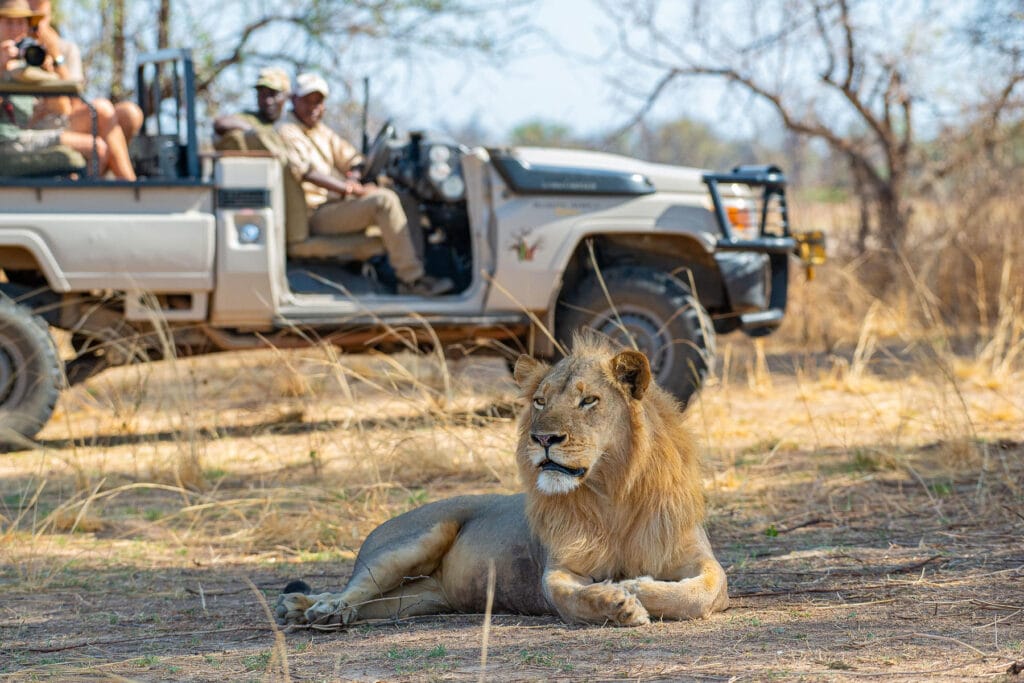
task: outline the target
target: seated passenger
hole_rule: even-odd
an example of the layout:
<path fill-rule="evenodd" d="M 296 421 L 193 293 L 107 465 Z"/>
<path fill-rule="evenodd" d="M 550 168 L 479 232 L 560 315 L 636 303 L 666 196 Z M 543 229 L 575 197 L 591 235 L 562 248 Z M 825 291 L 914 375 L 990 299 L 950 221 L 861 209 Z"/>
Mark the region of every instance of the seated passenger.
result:
<path fill-rule="evenodd" d="M 40 77 L 58 79 L 67 77 L 64 56 L 58 52 L 58 43 L 55 39 L 56 34 L 44 31 L 39 40 L 47 55 L 40 66 L 26 66 L 18 47 L 19 42 L 28 37 L 43 16 L 32 11 L 26 0 L 0 0 L 0 61 L 4 62 L 0 69 L 10 78 Z M 63 131 L 68 135 L 66 144 L 87 157 L 91 156 L 93 150 L 92 131 L 92 114 L 83 102 L 65 97 L 39 97 L 27 125 L 33 129 L 40 130 Z M 131 180 L 136 179 L 123 134 L 117 124 L 113 106 L 108 100 L 96 100 L 94 104 L 97 117 L 97 134 L 106 147 L 99 166 L 101 175 L 108 170 L 117 178 Z M 43 42 L 44 37 L 50 44 Z"/>
<path fill-rule="evenodd" d="M 93 155 L 94 148 L 101 171 L 107 167 L 109 149 L 105 141 L 101 139 L 94 140 L 92 136 L 72 131 L 46 128 L 42 123 L 54 116 L 63 116 L 69 114 L 71 106 L 68 97 L 39 97 L 28 95 L 7 95 L 2 98 L 5 117 L 0 122 L 0 151 L 33 154 L 61 144 L 80 153 L 88 159 Z M 28 35 L 31 21 L 35 16 L 25 0 L 0 0 L 0 80 L 41 81 L 58 78 L 50 69 L 27 66 L 16 44 Z"/>
<path fill-rule="evenodd" d="M 35 37 L 53 57 L 55 73 L 63 80 L 70 80 L 83 85 L 85 81 L 80 49 L 75 43 L 60 36 L 58 31 L 52 26 L 52 13 L 51 0 L 28 0 L 31 9 L 40 17 L 35 27 Z M 140 130 L 144 122 L 144 116 L 140 107 L 133 102 L 123 101 L 112 104 L 107 100 L 101 98 L 93 101 L 95 108 L 103 110 L 103 119 L 110 117 L 110 107 L 113 107 L 113 117 L 128 144 Z M 72 128 L 81 132 L 91 132 L 90 112 L 81 100 L 74 100 L 71 118 Z"/>
<path fill-rule="evenodd" d="M 414 248 L 408 220 L 398 197 L 393 191 L 355 180 L 352 169 L 361 159 L 355 148 L 321 121 L 325 111 L 325 100 L 329 93 L 327 83 L 319 75 L 307 73 L 297 76 L 291 114 L 277 127 L 287 150 L 288 167 L 295 179 L 301 182 L 310 214 L 308 227 L 313 235 L 328 236 L 362 232 L 372 224 L 378 227 L 392 267 L 399 281 L 399 293 L 430 296 L 448 293 L 454 286 L 450 279 L 428 276 Z"/>
<path fill-rule="evenodd" d="M 92 136 L 56 129 L 35 130 L 30 127 L 36 103 L 34 97 L 23 95 L 0 96 L 0 104 L 8 114 L 8 120 L 0 119 L 0 157 L 19 154 L 36 155 L 61 145 L 80 153 L 85 159 L 91 159 L 94 152 Z M 99 168 L 105 168 L 108 152 L 106 143 L 98 138 L 95 142 L 95 156 Z M 0 165 L 0 176 L 12 172 L 8 169 L 18 165 L 7 163 L 9 159 Z"/>
<path fill-rule="evenodd" d="M 280 137 L 273 127 L 281 117 L 290 91 L 289 77 L 284 70 L 277 68 L 264 68 L 259 73 L 255 86 L 257 110 L 216 117 L 213 125 L 216 136 L 214 146 L 217 150 L 257 150 L 270 151 L 283 160 L 285 156 L 283 145 Z"/>

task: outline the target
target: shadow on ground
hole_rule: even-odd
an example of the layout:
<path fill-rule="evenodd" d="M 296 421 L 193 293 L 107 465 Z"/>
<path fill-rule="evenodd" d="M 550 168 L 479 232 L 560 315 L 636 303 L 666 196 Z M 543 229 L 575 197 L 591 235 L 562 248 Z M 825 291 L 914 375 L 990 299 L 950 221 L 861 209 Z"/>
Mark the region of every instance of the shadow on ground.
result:
<path fill-rule="evenodd" d="M 835 680 L 864 678 L 992 679 L 1024 656 L 1024 497 L 1024 451 L 1019 444 L 984 445 L 978 462 L 926 478 L 912 472 L 939 472 L 937 448 L 914 453 L 913 467 L 851 461 L 846 453 L 779 452 L 767 463 L 741 466 L 740 478 L 751 486 L 714 494 L 709 533 L 730 579 L 731 610 L 700 622 L 660 623 L 636 629 L 568 628 L 552 617 L 494 616 L 488 633 L 486 675 L 492 680 L 575 679 L 718 680 L 804 677 Z M 0 674 L 11 679 L 82 680 L 107 677 L 171 680 L 479 680 L 485 632 L 483 615 L 454 615 L 357 626 L 344 632 L 298 631 L 282 636 L 269 621 L 259 596 L 272 603 L 287 580 L 302 576 L 318 591 L 340 588 L 352 563 L 311 558 L 282 563 L 256 552 L 245 562 L 153 568 L 144 558 L 120 559 L 113 545 L 103 562 L 72 561 L 46 586 L 21 584 L 17 562 L 0 567 Z M 22 483 L 0 479 L 4 494 Z M 57 542 L 52 561 L 66 561 Z M 173 537 L 174 524 L 163 527 Z"/>

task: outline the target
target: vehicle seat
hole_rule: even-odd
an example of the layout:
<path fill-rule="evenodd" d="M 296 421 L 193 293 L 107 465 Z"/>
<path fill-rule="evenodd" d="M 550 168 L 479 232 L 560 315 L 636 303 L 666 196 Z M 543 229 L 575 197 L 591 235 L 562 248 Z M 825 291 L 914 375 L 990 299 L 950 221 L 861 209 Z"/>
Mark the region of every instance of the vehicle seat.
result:
<path fill-rule="evenodd" d="M 61 145 L 57 145 L 40 150 L 31 152 L 19 152 L 5 151 L 3 155 L 4 160 L 3 169 L 0 175 L 11 177 L 31 177 L 66 176 L 76 173 L 85 173 L 88 164 L 82 154 L 68 147 Z"/>
<path fill-rule="evenodd" d="M 311 235 L 309 231 L 308 213 L 301 185 L 286 168 L 283 174 L 287 252 L 289 259 L 328 259 L 340 262 L 365 261 L 386 251 L 377 226 L 371 226 L 360 233 L 326 236 Z"/>
<path fill-rule="evenodd" d="M 129 146 L 130 157 L 138 176 L 165 179 L 175 179 L 186 175 L 183 168 L 185 157 L 176 136 L 167 134 L 157 135 L 149 135 L 141 132 L 131 142 Z"/>
<path fill-rule="evenodd" d="M 371 226 L 362 233 L 332 236 L 308 236 L 305 240 L 289 243 L 287 248 L 289 259 L 329 259 L 342 262 L 367 260 L 377 255 L 384 254 L 385 250 L 379 229 L 375 226 Z"/>

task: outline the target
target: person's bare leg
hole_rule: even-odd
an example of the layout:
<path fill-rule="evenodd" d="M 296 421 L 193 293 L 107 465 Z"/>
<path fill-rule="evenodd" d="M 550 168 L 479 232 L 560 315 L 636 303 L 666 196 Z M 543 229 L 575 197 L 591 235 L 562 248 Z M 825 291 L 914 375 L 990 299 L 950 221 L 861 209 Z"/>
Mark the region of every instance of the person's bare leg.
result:
<path fill-rule="evenodd" d="M 127 180 L 136 180 L 136 175 L 132 166 L 124 134 L 118 125 L 113 104 L 108 100 L 100 98 L 92 102 L 96 115 L 97 133 L 107 144 L 107 154 L 108 168 L 117 178 Z M 92 135 L 92 114 L 82 101 L 75 101 L 72 106 L 69 131 Z"/>
<path fill-rule="evenodd" d="M 140 132 L 144 122 L 144 116 L 140 107 L 133 102 L 127 101 L 123 101 L 115 104 L 114 106 L 117 122 L 123 133 L 127 143 L 130 143 L 133 138 Z"/>
<path fill-rule="evenodd" d="M 90 134 L 68 131 L 62 131 L 60 138 L 60 143 L 80 153 L 86 158 L 90 168 L 94 152 L 94 139 L 95 141 L 95 157 L 98 163 L 99 175 L 105 173 L 107 166 L 108 148 L 106 142 L 100 138 L 95 138 Z"/>

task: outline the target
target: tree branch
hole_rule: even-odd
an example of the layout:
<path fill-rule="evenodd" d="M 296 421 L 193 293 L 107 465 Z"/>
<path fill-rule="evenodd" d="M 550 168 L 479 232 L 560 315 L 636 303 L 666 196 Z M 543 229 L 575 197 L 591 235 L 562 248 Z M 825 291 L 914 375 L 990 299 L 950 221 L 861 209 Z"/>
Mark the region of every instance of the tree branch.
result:
<path fill-rule="evenodd" d="M 605 137 L 605 143 L 607 144 L 617 139 L 643 120 L 660 97 L 667 86 L 681 74 L 677 69 L 670 69 L 659 79 L 655 86 L 648 95 L 645 101 L 638 111 L 627 122 Z"/>
<path fill-rule="evenodd" d="M 246 56 L 246 48 L 249 41 L 256 32 L 275 23 L 288 23 L 303 26 L 305 21 L 302 17 L 286 15 L 268 15 L 243 26 L 239 34 L 234 48 L 229 55 L 218 60 L 205 72 L 202 78 L 197 78 L 196 87 L 197 93 L 204 93 L 224 70 L 231 66 L 242 62 Z"/>
<path fill-rule="evenodd" d="M 839 0 L 838 4 L 840 8 L 840 24 L 844 34 L 845 42 L 846 70 L 846 75 L 841 88 L 845 94 L 856 90 L 853 85 L 855 69 L 857 69 L 856 52 L 854 36 L 849 14 L 849 9 L 846 0 Z"/>

